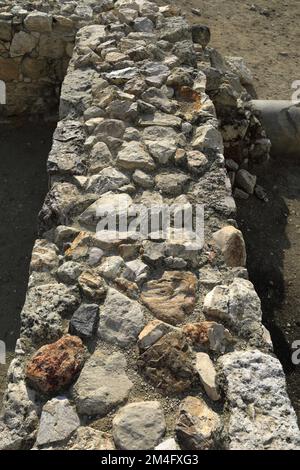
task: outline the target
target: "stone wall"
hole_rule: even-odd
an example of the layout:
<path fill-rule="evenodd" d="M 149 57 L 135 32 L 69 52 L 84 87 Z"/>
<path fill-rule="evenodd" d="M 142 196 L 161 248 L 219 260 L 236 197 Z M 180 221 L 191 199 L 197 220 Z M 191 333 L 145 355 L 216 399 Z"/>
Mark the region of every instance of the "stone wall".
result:
<path fill-rule="evenodd" d="M 238 112 L 250 122 L 253 116 L 244 109 L 247 93 L 239 74 L 216 60 L 217 52 L 208 47 L 209 31 L 203 26 L 191 27 L 173 7 L 161 7 L 144 0 L 119 0 L 115 2 L 102 2 L 105 11 L 99 13 L 98 23 L 82 27 L 79 31 L 60 97 L 60 117 L 48 162 L 51 187 L 39 216 L 40 236 L 33 249 L 28 290 L 22 314 L 22 331 L 8 375 L 8 384 L 0 427 L 0 448 L 5 449 L 35 448 L 44 449 L 221 449 L 295 449 L 300 447 L 300 436 L 295 414 L 287 395 L 283 368 L 272 353 L 272 342 L 261 322 L 261 304 L 253 286 L 247 279 L 245 243 L 235 221 L 235 204 L 224 160 L 224 144 L 220 130 L 232 115 L 232 125 L 239 125 Z M 119 231 L 96 230 L 102 210 L 110 212 L 117 207 L 133 214 L 139 203 L 149 212 L 153 206 L 174 204 L 195 207 L 204 204 L 205 235 L 203 246 L 195 245 L 189 232 L 170 230 L 160 233 L 126 232 L 121 239 Z M 236 100 L 219 104 L 233 86 Z M 219 82 L 212 88 L 212 78 L 217 76 Z"/>

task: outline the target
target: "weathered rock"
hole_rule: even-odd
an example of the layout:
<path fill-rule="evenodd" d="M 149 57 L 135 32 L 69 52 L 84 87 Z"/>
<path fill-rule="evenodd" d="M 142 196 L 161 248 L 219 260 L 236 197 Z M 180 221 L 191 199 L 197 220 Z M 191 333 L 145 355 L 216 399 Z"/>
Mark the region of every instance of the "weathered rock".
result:
<path fill-rule="evenodd" d="M 119 213 L 128 209 L 132 203 L 132 198 L 127 194 L 116 194 L 109 192 L 100 197 L 98 200 L 91 205 L 80 215 L 79 220 L 80 223 L 89 227 L 96 227 L 98 223 L 105 214 L 106 213 L 114 212 Z"/>
<path fill-rule="evenodd" d="M 183 193 L 187 184 L 189 180 L 188 176 L 182 173 L 172 173 L 174 174 L 166 173 L 161 173 L 155 177 L 155 181 L 157 189 L 163 193 L 169 196 L 175 196 L 179 195 Z"/>
<path fill-rule="evenodd" d="M 107 192 L 115 190 L 129 183 L 130 181 L 128 177 L 124 174 L 112 167 L 108 167 L 103 169 L 100 173 L 89 178 L 87 186 L 87 190 L 95 193 L 101 195 Z"/>
<path fill-rule="evenodd" d="M 64 56 L 65 50 L 65 44 L 60 35 L 56 35 L 52 33 L 46 33 L 41 35 L 39 45 L 39 53 L 41 57 L 46 57 L 52 59 L 58 59 Z"/>
<path fill-rule="evenodd" d="M 193 323 L 184 325 L 182 329 L 184 333 L 192 343 L 196 346 L 201 346 L 209 349 L 215 352 L 223 354 L 226 350 L 229 345 L 233 340 L 231 335 L 229 331 L 221 324 L 214 322 L 205 321 L 198 323 Z"/>
<path fill-rule="evenodd" d="M 181 404 L 175 430 L 178 441 L 183 449 L 188 450 L 207 450 L 213 448 L 220 432 L 221 428 L 221 424 L 219 416 L 207 406 L 205 402 L 201 399 L 190 396 L 185 398 Z"/>
<path fill-rule="evenodd" d="M 194 42 L 201 45 L 204 48 L 209 44 L 211 35 L 210 30 L 207 26 L 198 24 L 192 26 L 192 37 Z"/>
<path fill-rule="evenodd" d="M 78 336 L 83 339 L 90 339 L 96 334 L 99 320 L 99 306 L 96 304 L 81 304 L 80 306 L 73 315 L 70 321 L 69 328 L 70 334 Z"/>
<path fill-rule="evenodd" d="M 224 432 L 225 436 L 226 447 L 231 450 L 290 450 L 300 449 L 300 435 L 295 414 L 286 391 L 286 380 L 279 360 L 255 349 L 250 351 L 238 351 L 225 355 L 218 360 L 225 388 L 226 402 L 229 415 Z"/>
<path fill-rule="evenodd" d="M 10 41 L 12 36 L 12 26 L 11 21 L 7 21 L 0 19 L 0 40 L 3 41 Z"/>
<path fill-rule="evenodd" d="M 143 287 L 141 296 L 141 300 L 154 314 L 157 318 L 168 323 L 175 324 L 185 321 L 186 315 L 191 313 L 194 309 L 197 283 L 196 277 L 191 272 L 170 271 L 166 271 L 160 279 L 147 282 Z"/>
<path fill-rule="evenodd" d="M 140 350 L 142 351 L 147 349 L 151 346 L 163 336 L 168 333 L 176 329 L 170 325 L 159 320 L 152 320 L 144 328 L 139 335 L 138 340 L 138 345 Z"/>
<path fill-rule="evenodd" d="M 249 194 L 253 194 L 257 179 L 258 178 L 254 175 L 253 175 L 246 170 L 245 169 L 241 169 L 236 173 L 236 177 L 235 181 L 236 185 L 247 193 Z"/>
<path fill-rule="evenodd" d="M 139 121 L 139 125 L 143 127 L 154 126 L 163 127 L 180 128 L 182 121 L 179 117 L 172 115 L 156 111 L 154 114 L 150 114 L 144 115 L 142 116 Z"/>
<path fill-rule="evenodd" d="M 227 286 L 218 285 L 211 291 L 207 294 L 204 300 L 203 309 L 206 314 L 210 317 L 221 319 L 228 319 L 228 297 L 229 291 Z"/>
<path fill-rule="evenodd" d="M 0 57 L 0 80 L 3 80 L 5 83 L 10 82 L 14 80 L 18 80 L 19 76 L 19 67 L 17 62 L 16 59 L 8 58 L 4 58 Z"/>
<path fill-rule="evenodd" d="M 102 262 L 100 268 L 99 266 L 99 271 L 101 275 L 105 278 L 110 280 L 114 280 L 119 275 L 121 271 L 124 266 L 124 262 L 122 258 L 119 256 L 112 256 L 108 257 Z"/>
<path fill-rule="evenodd" d="M 226 226 L 221 229 L 213 234 L 214 241 L 221 250 L 225 260 L 226 264 L 231 267 L 245 266 L 246 262 L 246 251 L 245 244 L 242 233 L 233 226 Z"/>
<path fill-rule="evenodd" d="M 126 363 L 125 357 L 120 353 L 115 353 L 106 355 L 100 351 L 96 351 L 86 363 L 77 381 L 72 390 L 72 395 L 75 400 L 78 412 L 83 415 L 96 416 L 94 415 L 104 416 L 118 405 L 123 403 L 128 397 L 130 391 L 133 385 L 125 373 Z"/>
<path fill-rule="evenodd" d="M 165 335 L 151 346 L 140 356 L 139 363 L 141 369 L 146 377 L 157 387 L 163 392 L 173 395 L 189 389 L 195 378 L 195 372 L 193 366 L 193 354 L 184 335 L 179 331 L 175 331 Z"/>
<path fill-rule="evenodd" d="M 126 264 L 126 268 L 124 272 L 124 277 L 131 281 L 137 282 L 137 283 L 145 281 L 147 279 L 149 272 L 149 267 L 139 259 L 135 259 L 137 260 L 128 261 Z"/>
<path fill-rule="evenodd" d="M 58 250 L 56 246 L 52 243 L 50 243 L 46 240 L 36 240 L 33 250 L 32 255 L 30 266 L 30 272 L 34 271 L 45 272 L 58 268 L 59 261 L 58 254 Z"/>
<path fill-rule="evenodd" d="M 143 188 L 148 189 L 152 188 L 154 186 L 154 182 L 153 178 L 149 175 L 140 170 L 136 170 L 133 175 L 133 181 L 137 184 Z"/>
<path fill-rule="evenodd" d="M 220 132 L 214 127 L 210 124 L 206 124 L 201 126 L 196 129 L 195 136 L 192 144 L 195 149 L 200 151 L 211 150 L 223 153 L 224 150 L 222 137 Z"/>
<path fill-rule="evenodd" d="M 92 428 L 87 426 L 80 426 L 75 432 L 69 441 L 67 446 L 67 450 L 73 451 L 80 450 L 80 451 L 93 450 L 99 451 L 106 450 L 115 450 L 115 447 L 112 438 L 109 434 L 103 432 Z"/>
<path fill-rule="evenodd" d="M 127 297 L 114 289 L 110 288 L 108 291 L 106 299 L 100 313 L 100 320 L 98 332 L 100 338 L 124 348 L 136 341 L 139 334 L 143 328 L 145 323 L 143 312 L 138 302 L 131 300 Z"/>
<path fill-rule="evenodd" d="M 82 293 L 87 299 L 91 300 L 96 302 L 101 300 L 105 297 L 107 290 L 107 286 L 103 278 L 92 271 L 85 271 L 79 276 L 78 281 L 79 286 Z"/>
<path fill-rule="evenodd" d="M 200 352 L 196 354 L 196 361 L 195 368 L 199 375 L 202 384 L 207 394 L 211 400 L 216 401 L 220 400 L 220 396 L 217 389 L 216 380 L 216 371 L 214 366 L 208 354 Z"/>
<path fill-rule="evenodd" d="M 175 17 L 166 18 L 164 23 L 160 34 L 160 38 L 167 41 L 174 42 L 181 41 L 185 39 L 191 39 L 191 30 L 190 26 L 186 20 L 179 16 Z"/>
<path fill-rule="evenodd" d="M 36 444 L 38 447 L 55 445 L 66 441 L 80 425 L 80 421 L 75 411 L 66 397 L 59 397 L 58 398 L 54 398 L 46 403 L 43 407 L 38 431 L 37 435 Z"/>
<path fill-rule="evenodd" d="M 132 170 L 139 169 L 150 170 L 148 171 L 154 170 L 155 164 L 152 158 L 145 149 L 143 145 L 138 142 L 125 143 L 122 148 L 118 154 L 117 165 L 122 168 Z"/>
<path fill-rule="evenodd" d="M 157 446 L 156 446 L 154 450 L 164 450 L 168 451 L 173 450 L 180 450 L 180 448 L 174 438 L 168 438 L 162 442 Z"/>
<path fill-rule="evenodd" d="M 27 30 L 32 31 L 38 32 L 42 33 L 51 32 L 52 28 L 52 16 L 46 13 L 38 11 L 34 11 L 34 12 L 29 13 L 25 19 L 24 20 L 24 24 Z"/>
<path fill-rule="evenodd" d="M 148 402 L 144 402 L 132 403 L 122 408 L 113 419 L 113 436 L 117 448 L 125 450 L 147 450 L 154 449 L 164 434 L 166 429 L 165 418 L 160 403 L 156 401 L 150 401 Z"/>
<path fill-rule="evenodd" d="M 206 156 L 201 152 L 195 151 L 190 151 L 186 153 L 187 157 L 187 166 L 189 170 L 193 173 L 197 175 L 201 175 L 202 174 L 207 170 L 208 166 L 208 160 Z"/>
<path fill-rule="evenodd" d="M 52 341 L 56 341 L 63 333 L 62 317 L 70 316 L 75 311 L 78 306 L 79 300 L 76 293 L 62 284 L 53 283 L 32 287 L 28 292 L 21 316 L 21 327 L 22 335 L 32 340 L 35 344 L 39 345 L 47 343 Z"/>
<path fill-rule="evenodd" d="M 20 31 L 13 36 L 13 39 L 11 43 L 10 49 L 10 53 L 11 57 L 17 57 L 25 55 L 27 53 L 29 53 L 36 47 L 37 43 L 37 39 L 30 34 L 23 31 Z"/>
<path fill-rule="evenodd" d="M 68 261 L 64 263 L 57 269 L 57 270 L 56 274 L 59 280 L 64 283 L 67 284 L 72 284 L 76 283 L 78 278 L 84 269 L 84 267 L 79 263 L 77 263 L 73 261 Z"/>
<path fill-rule="evenodd" d="M 26 369 L 26 377 L 30 385 L 41 392 L 47 394 L 54 394 L 66 388 L 75 380 L 84 364 L 86 352 L 81 340 L 75 336 L 65 335 L 54 343 L 41 347 L 33 356 L 28 363 Z"/>

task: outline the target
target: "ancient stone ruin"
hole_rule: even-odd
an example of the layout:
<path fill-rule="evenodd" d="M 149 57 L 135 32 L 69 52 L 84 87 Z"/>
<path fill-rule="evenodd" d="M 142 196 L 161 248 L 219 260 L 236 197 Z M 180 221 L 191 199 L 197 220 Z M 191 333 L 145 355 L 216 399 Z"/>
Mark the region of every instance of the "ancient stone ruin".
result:
<path fill-rule="evenodd" d="M 0 449 L 168 449 L 199 450 L 208 449 L 300 449 L 300 436 L 295 413 L 288 398 L 282 366 L 273 353 L 270 335 L 263 325 L 260 301 L 247 275 L 245 244 L 235 220 L 235 202 L 231 192 L 238 198 L 261 192 L 254 177 L 242 167 L 245 160 L 263 161 L 268 156 L 270 141 L 247 103 L 255 94 L 250 73 L 239 58 L 222 58 L 209 44 L 210 31 L 202 25 L 190 26 L 175 7 L 158 5 L 146 0 L 84 0 L 79 2 L 50 0 L 30 2 L 0 2 L 0 78 L 7 86 L 7 103 L 0 108 L 4 115 L 53 114 L 59 100 L 59 120 L 48 160 L 49 190 L 39 216 L 39 237 L 33 249 L 27 297 L 21 314 L 22 326 L 13 361 L 10 366 L 0 425 Z M 200 247 L 192 241 L 190 233 L 170 229 L 159 234 L 127 231 L 121 238 L 119 231 L 97 230 L 101 213 L 117 208 L 134 213 L 136 206 L 174 206 L 204 206 L 204 242 Z"/>

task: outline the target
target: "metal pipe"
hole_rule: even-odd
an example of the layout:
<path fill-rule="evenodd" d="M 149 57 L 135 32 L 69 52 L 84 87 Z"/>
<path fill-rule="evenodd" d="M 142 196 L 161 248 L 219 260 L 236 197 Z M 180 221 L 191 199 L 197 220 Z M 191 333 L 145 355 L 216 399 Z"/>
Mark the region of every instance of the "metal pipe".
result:
<path fill-rule="evenodd" d="M 250 103 L 251 108 L 258 113 L 258 116 L 272 144 L 271 155 L 277 157 L 282 156 L 286 157 L 290 156 L 293 157 L 297 156 L 300 157 L 300 102 L 287 101 L 283 100 L 252 100 Z"/>

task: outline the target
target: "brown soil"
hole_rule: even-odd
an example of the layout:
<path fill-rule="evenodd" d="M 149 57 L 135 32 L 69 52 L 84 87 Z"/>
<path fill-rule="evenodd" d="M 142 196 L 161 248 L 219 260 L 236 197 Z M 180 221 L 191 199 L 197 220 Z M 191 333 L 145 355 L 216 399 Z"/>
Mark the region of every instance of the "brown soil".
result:
<path fill-rule="evenodd" d="M 260 99 L 291 99 L 291 86 L 292 82 L 300 79 L 300 31 L 299 27 L 300 15 L 300 0 L 257 0 L 246 2 L 238 0 L 187 0 L 183 2 L 179 0 L 155 0 L 160 5 L 171 4 L 179 6 L 191 22 L 205 24 L 210 27 L 212 36 L 211 45 L 219 50 L 223 55 L 242 56 L 253 73 L 255 80 L 255 86 Z M 191 13 L 193 8 L 200 9 L 201 17 Z M 251 9 L 254 3 L 256 10 Z"/>

